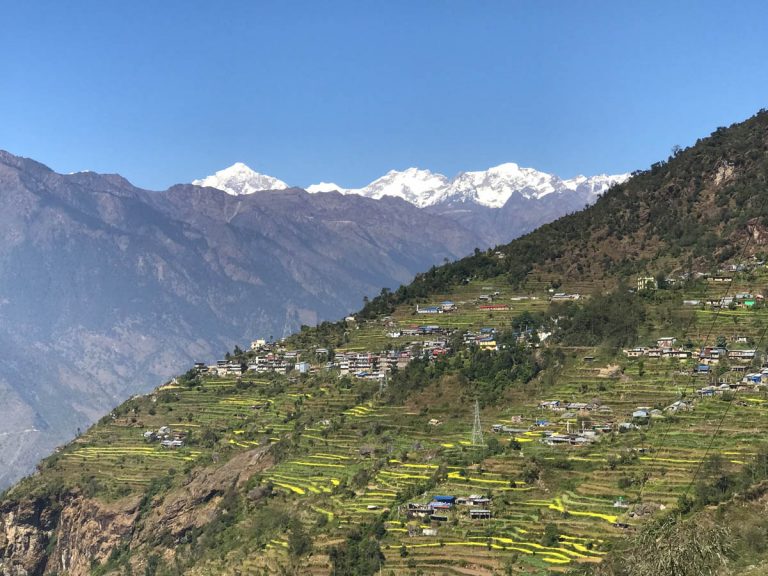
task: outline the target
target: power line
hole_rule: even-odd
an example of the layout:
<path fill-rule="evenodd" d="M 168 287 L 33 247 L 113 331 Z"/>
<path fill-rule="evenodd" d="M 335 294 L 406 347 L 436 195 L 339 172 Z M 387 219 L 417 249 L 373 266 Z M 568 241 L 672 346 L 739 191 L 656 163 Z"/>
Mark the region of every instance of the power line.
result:
<path fill-rule="evenodd" d="M 716 310 L 708 331 L 703 343 L 706 345 L 711 336 L 722 308 L 723 301 L 727 298 L 730 291 L 733 286 L 733 280 L 726 287 L 725 293 L 720 300 L 720 305 Z M 653 457 L 649 464 L 646 466 L 646 470 L 655 465 L 660 454 L 662 453 L 666 439 L 671 428 L 671 422 L 668 420 L 664 431 L 661 437 L 658 448 L 654 449 Z M 718 433 L 729 410 L 732 402 L 728 402 L 725 410 L 716 429 L 711 438 L 704 457 L 706 457 L 714 441 L 714 437 Z M 743 263 L 748 249 L 753 239 L 753 235 L 750 234 L 739 256 L 738 262 L 736 270 L 738 271 Z M 695 481 L 702 464 L 704 458 L 702 458 L 699 462 L 691 482 L 684 493 L 687 494 L 691 484 Z M 688 337 L 690 329 L 694 322 L 695 318 L 694 314 L 684 332 L 684 337 Z M 690 387 L 694 391 L 695 374 L 692 373 Z M 643 495 L 646 482 L 641 483 L 640 498 L 642 500 Z M 765 205 L 765 198 L 762 203 Z"/>
<path fill-rule="evenodd" d="M 683 495 L 687 495 L 696 480 L 701 469 L 714 443 L 716 436 L 720 431 L 733 403 L 734 398 L 730 398 L 717 425 L 717 426 L 711 437 L 704 454 L 699 461 L 693 476 Z M 759 348 L 768 330 L 768 323 L 764 323 L 763 331 L 757 345 L 759 350 Z"/>

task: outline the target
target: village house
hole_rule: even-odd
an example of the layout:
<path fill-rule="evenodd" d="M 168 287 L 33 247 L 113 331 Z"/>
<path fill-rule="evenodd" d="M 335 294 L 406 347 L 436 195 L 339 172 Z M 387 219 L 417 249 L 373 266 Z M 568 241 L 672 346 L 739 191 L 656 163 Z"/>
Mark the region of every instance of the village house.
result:
<path fill-rule="evenodd" d="M 480 305 L 478 308 L 485 311 L 506 311 L 511 310 L 509 306 L 505 304 L 488 304 L 484 305 Z"/>
<path fill-rule="evenodd" d="M 542 401 L 538 404 L 540 409 L 548 409 L 554 411 L 564 411 L 565 409 L 559 400 L 552 400 L 550 401 Z"/>
<path fill-rule="evenodd" d="M 577 293 L 556 293 L 551 297 L 551 301 L 573 301 L 581 299 L 581 295 Z"/>
<path fill-rule="evenodd" d="M 469 515 L 470 513 L 470 519 L 491 519 L 491 511 L 486 509 L 471 509 Z"/>
<path fill-rule="evenodd" d="M 442 310 L 436 306 L 421 307 L 417 304 L 416 311 L 417 314 L 437 314 L 442 313 Z"/>
<path fill-rule="evenodd" d="M 741 361 L 749 361 L 755 358 L 756 354 L 756 349 L 749 349 L 747 350 L 728 350 L 727 355 L 729 359 L 733 359 Z"/>
<path fill-rule="evenodd" d="M 623 352 L 627 357 L 632 358 L 643 357 L 647 349 L 640 347 L 630 349 L 624 349 Z"/>
<path fill-rule="evenodd" d="M 697 375 L 708 375 L 710 372 L 710 366 L 707 364 L 698 364 L 694 369 L 694 373 Z"/>
<path fill-rule="evenodd" d="M 637 282 L 637 291 L 650 290 L 655 290 L 659 287 L 657 281 L 653 276 L 648 276 L 644 277 L 638 277 Z"/>
<path fill-rule="evenodd" d="M 265 339 L 257 339 L 253 341 L 252 340 L 250 347 L 252 351 L 258 351 L 266 347 L 267 344 Z"/>
<path fill-rule="evenodd" d="M 228 362 L 226 369 L 226 375 L 240 375 L 244 372 L 242 363 L 237 362 Z"/>
<path fill-rule="evenodd" d="M 201 362 L 196 362 L 194 365 L 194 370 L 199 374 L 204 374 L 208 372 L 209 368 L 205 363 Z"/>
<path fill-rule="evenodd" d="M 482 350 L 494 351 L 498 351 L 498 346 L 496 340 L 488 338 L 486 339 L 479 339 L 477 342 L 478 347 Z"/>
<path fill-rule="evenodd" d="M 184 446 L 184 441 L 180 439 L 175 439 L 171 440 L 163 440 L 160 445 L 165 448 L 179 448 Z"/>
<path fill-rule="evenodd" d="M 416 503 L 408 503 L 406 509 L 406 514 L 408 519 L 420 518 L 429 517 L 432 513 L 432 509 L 427 505 L 420 504 Z"/>

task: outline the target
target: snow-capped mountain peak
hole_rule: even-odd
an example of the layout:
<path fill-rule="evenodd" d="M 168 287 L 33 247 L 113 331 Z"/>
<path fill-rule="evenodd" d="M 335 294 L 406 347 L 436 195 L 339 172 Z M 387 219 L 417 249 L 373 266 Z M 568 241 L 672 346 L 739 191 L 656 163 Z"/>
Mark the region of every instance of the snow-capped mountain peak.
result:
<path fill-rule="evenodd" d="M 451 183 L 450 190 L 446 191 L 443 201 L 458 201 L 463 202 L 472 201 L 493 208 L 501 208 L 515 192 L 527 198 L 538 199 L 550 193 L 557 191 L 561 180 L 556 176 L 535 170 L 531 168 L 524 168 L 514 163 L 506 163 L 491 168 L 485 171 L 473 171 L 461 173 L 455 177 Z"/>
<path fill-rule="evenodd" d="M 590 197 L 599 195 L 612 186 L 616 184 L 622 183 L 630 177 L 629 173 L 613 175 L 601 174 L 590 177 L 579 175 L 571 179 L 562 181 L 568 189 L 588 193 Z"/>
<path fill-rule="evenodd" d="M 348 190 L 332 182 L 320 182 L 320 183 L 311 185 L 306 188 L 306 191 L 310 193 L 318 193 L 338 191 L 344 193 Z"/>
<path fill-rule="evenodd" d="M 392 170 L 362 189 L 346 191 L 350 193 L 355 193 L 372 198 L 379 199 L 385 196 L 392 196 L 401 198 L 420 207 L 431 205 L 439 194 L 449 183 L 448 178 L 441 174 L 417 168 L 412 167 L 402 171 Z"/>
<path fill-rule="evenodd" d="M 216 188 L 232 195 L 246 195 L 265 190 L 281 190 L 289 187 L 286 183 L 274 177 L 256 172 L 242 162 L 237 162 L 231 166 L 202 179 L 194 180 L 191 184 Z"/>

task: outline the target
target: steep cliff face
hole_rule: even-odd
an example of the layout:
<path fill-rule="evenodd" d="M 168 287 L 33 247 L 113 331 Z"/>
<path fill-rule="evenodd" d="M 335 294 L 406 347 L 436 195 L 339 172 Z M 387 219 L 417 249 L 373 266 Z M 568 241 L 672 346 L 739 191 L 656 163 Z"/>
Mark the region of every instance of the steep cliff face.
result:
<path fill-rule="evenodd" d="M 4 576 L 36 576 L 45 573 L 50 543 L 59 520 L 59 512 L 55 503 L 47 499 L 40 499 L 21 502 L 11 502 L 0 504 L 0 573 Z"/>
<path fill-rule="evenodd" d="M 54 534 L 55 541 L 46 559 L 46 574 L 68 574 L 72 576 L 89 574 L 92 566 L 103 564 L 114 550 L 130 540 L 139 511 L 140 498 L 134 497 L 116 503 L 106 504 L 80 496 L 73 496 L 63 505 Z"/>
<path fill-rule="evenodd" d="M 264 470 L 274 463 L 268 447 L 263 447 L 237 455 L 219 467 L 202 468 L 193 472 L 182 487 L 163 496 L 153 499 L 149 504 L 147 514 L 137 526 L 131 545 L 131 550 L 145 552 L 132 555 L 133 572 L 143 567 L 143 562 L 151 548 L 153 553 L 160 555 L 166 561 L 172 561 L 174 554 L 174 544 L 183 540 L 190 531 L 201 528 L 216 519 L 217 515 L 228 512 L 220 506 L 226 495 L 231 494 L 243 487 L 253 474 Z"/>
<path fill-rule="evenodd" d="M 105 504 L 78 494 L 69 494 L 58 500 L 41 499 L 4 503 L 0 511 L 0 575 L 5 576 L 36 576 L 46 574 L 67 574 L 74 576 L 89 574 L 93 565 L 105 562 L 111 553 L 129 538 L 138 515 L 140 498 L 136 497 L 115 503 Z"/>
<path fill-rule="evenodd" d="M 133 496 L 114 502 L 103 502 L 78 492 L 68 493 L 55 498 L 42 498 L 3 502 L 0 506 L 0 576 L 38 576 L 60 574 L 71 576 L 87 576 L 94 567 L 102 565 L 121 551 L 131 551 L 131 564 L 135 573 L 143 570 L 150 553 L 168 560 L 173 559 L 174 547 L 190 530 L 202 527 L 214 520 L 222 511 L 220 505 L 225 495 L 242 488 L 252 475 L 272 465 L 273 461 L 267 446 L 237 455 L 221 465 L 193 470 L 180 487 L 150 498 Z"/>

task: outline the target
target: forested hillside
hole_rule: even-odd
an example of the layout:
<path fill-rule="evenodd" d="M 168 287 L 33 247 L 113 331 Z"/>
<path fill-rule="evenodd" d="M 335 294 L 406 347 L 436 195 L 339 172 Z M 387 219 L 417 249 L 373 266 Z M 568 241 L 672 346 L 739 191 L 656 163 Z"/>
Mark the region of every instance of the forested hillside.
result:
<path fill-rule="evenodd" d="M 646 272 L 673 273 L 716 269 L 720 263 L 765 252 L 768 235 L 766 218 L 768 211 L 768 111 L 762 111 L 745 122 L 719 129 L 686 150 L 676 149 L 667 160 L 656 163 L 648 170 L 635 172 L 626 183 L 614 186 L 594 205 L 558 220 L 495 250 L 475 251 L 474 255 L 445 266 L 435 267 L 417 277 L 415 282 L 372 303 L 363 313 L 371 313 L 386 310 L 388 305 L 410 301 L 469 279 L 505 276 L 511 285 L 522 285 L 526 280 L 547 277 L 560 281 L 568 279 L 614 282 L 623 277 Z"/>

